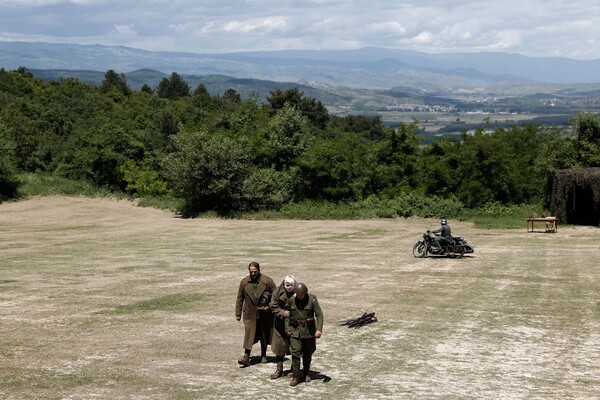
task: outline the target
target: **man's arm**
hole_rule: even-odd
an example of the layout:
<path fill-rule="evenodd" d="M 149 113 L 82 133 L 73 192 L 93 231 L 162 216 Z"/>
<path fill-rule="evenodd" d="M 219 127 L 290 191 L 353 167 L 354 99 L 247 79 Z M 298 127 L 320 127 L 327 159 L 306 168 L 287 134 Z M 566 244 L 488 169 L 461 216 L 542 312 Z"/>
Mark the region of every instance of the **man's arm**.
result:
<path fill-rule="evenodd" d="M 279 304 L 280 294 L 280 289 L 278 286 L 273 292 L 269 306 L 274 315 L 279 318 L 283 318 L 284 309 L 281 308 Z"/>
<path fill-rule="evenodd" d="M 322 333 L 324 321 L 323 313 L 316 296 L 313 295 L 313 302 L 314 312 L 316 320 L 316 329 L 315 336 L 316 338 L 320 338 Z"/>
<path fill-rule="evenodd" d="M 242 310 L 245 294 L 244 295 L 244 290 L 243 279 L 239 286 L 237 295 L 236 302 L 235 312 L 236 320 L 240 321 L 242 314 Z"/>

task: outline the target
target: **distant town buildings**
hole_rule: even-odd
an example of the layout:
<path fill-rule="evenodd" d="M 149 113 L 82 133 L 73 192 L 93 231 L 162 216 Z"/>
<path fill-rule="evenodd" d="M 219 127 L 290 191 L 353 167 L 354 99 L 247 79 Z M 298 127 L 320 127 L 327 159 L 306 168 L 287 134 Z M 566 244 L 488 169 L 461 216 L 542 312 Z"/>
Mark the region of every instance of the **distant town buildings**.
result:
<path fill-rule="evenodd" d="M 385 107 L 385 111 L 391 111 L 430 112 L 438 112 L 445 113 L 458 111 L 455 106 L 441 105 L 429 105 L 409 103 L 403 103 L 399 104 L 390 104 Z"/>

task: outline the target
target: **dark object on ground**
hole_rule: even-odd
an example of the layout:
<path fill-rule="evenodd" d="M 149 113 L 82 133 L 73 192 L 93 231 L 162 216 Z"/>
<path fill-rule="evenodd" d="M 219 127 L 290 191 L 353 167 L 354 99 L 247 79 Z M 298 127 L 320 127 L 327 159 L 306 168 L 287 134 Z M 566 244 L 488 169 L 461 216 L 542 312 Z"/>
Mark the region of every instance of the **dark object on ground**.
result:
<path fill-rule="evenodd" d="M 377 317 L 375 317 L 375 313 L 373 312 L 371 313 L 365 313 L 361 316 L 356 318 L 351 318 L 344 321 L 341 321 L 341 325 L 347 325 L 349 329 L 351 327 L 352 327 L 357 329 L 365 325 L 373 322 L 377 322 Z"/>

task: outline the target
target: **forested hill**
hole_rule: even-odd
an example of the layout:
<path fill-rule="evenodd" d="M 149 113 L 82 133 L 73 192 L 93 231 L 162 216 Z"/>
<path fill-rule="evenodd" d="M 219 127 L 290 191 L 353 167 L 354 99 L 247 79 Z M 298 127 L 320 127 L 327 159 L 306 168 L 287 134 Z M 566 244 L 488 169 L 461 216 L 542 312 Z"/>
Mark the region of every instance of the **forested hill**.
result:
<path fill-rule="evenodd" d="M 219 95 L 230 89 L 235 89 L 242 99 L 258 96 L 263 102 L 271 91 L 278 88 L 282 90 L 297 88 L 310 97 L 317 98 L 327 105 L 347 104 L 349 99 L 332 91 L 298 83 L 242 78 L 223 75 L 208 75 L 180 74 L 191 87 L 196 87 L 201 83 L 212 95 Z M 35 76 L 47 81 L 51 80 L 58 81 L 70 78 L 75 78 L 80 81 L 91 85 L 100 86 L 105 76 L 105 72 L 85 70 L 30 69 L 29 71 Z M 129 86 L 135 90 L 140 90 L 144 84 L 154 89 L 158 86 L 162 79 L 168 78 L 169 74 L 147 68 L 123 73 Z"/>
<path fill-rule="evenodd" d="M 509 204 L 537 203 L 547 201 L 553 175 L 559 169 L 600 165 L 600 123 L 594 114 L 575 114 L 574 136 L 557 129 L 543 129 L 535 125 L 513 126 L 490 131 L 484 126 L 461 138 L 441 137 L 426 145 L 419 142 L 416 124 L 401 124 L 396 130 L 385 126 L 378 117 L 331 115 L 322 103 L 297 88 L 272 89 L 264 103 L 252 98 L 243 99 L 233 87 L 213 96 L 202 83 L 193 87 L 177 72 L 163 77 L 155 89 L 145 84 L 138 91 L 129 87 L 125 75 L 109 69 L 98 87 L 70 78 L 59 81 L 42 81 L 25 68 L 10 71 L 0 69 L 0 200 L 15 196 L 19 185 L 18 174 L 25 172 L 83 180 L 111 190 L 125 192 L 137 197 L 174 197 L 184 200 L 183 212 L 190 213 L 211 210 L 224 214 L 247 210 L 270 210 L 305 201 L 330 202 L 386 202 L 386 215 L 451 216 L 459 210 L 492 203 Z"/>

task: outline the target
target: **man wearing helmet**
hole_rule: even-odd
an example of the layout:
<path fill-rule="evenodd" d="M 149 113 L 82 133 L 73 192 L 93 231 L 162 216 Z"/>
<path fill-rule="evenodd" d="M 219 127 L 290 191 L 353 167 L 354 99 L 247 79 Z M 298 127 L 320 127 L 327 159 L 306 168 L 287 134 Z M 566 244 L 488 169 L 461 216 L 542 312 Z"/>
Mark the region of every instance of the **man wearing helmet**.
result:
<path fill-rule="evenodd" d="M 432 231 L 435 235 L 437 233 L 441 234 L 434 239 L 439 252 L 443 250 L 445 245 L 449 244 L 453 240 L 451 234 L 451 229 L 447 223 L 447 219 L 441 219 L 440 224 L 441 222 L 441 227 L 437 229 Z"/>
<path fill-rule="evenodd" d="M 290 311 L 290 315 L 285 321 L 286 332 L 290 338 L 290 350 L 292 357 L 292 367 L 293 377 L 290 383 L 291 386 L 296 386 L 303 378 L 305 382 L 310 382 L 311 378 L 309 374 L 312 355 L 316 349 L 316 339 L 321 337 L 323 325 L 323 314 L 318 302 L 317 297 L 313 294 L 308 294 L 308 289 L 305 284 L 298 282 L 294 290 L 295 295 L 289 298 L 288 303 L 288 307 Z M 303 375 L 300 375 L 300 357 L 302 357 Z"/>
<path fill-rule="evenodd" d="M 274 317 L 273 331 L 271 341 L 271 350 L 276 356 L 277 365 L 276 370 L 270 376 L 271 379 L 277 379 L 283 375 L 283 363 L 285 355 L 290 353 L 289 349 L 290 343 L 285 330 L 285 319 L 291 314 L 287 307 L 288 299 L 294 295 L 294 289 L 297 281 L 293 275 L 287 275 L 278 287 L 274 291 L 269 305 Z"/>
<path fill-rule="evenodd" d="M 269 308 L 270 295 L 264 303 L 264 294 L 268 292 L 272 293 L 276 287 L 274 281 L 269 277 L 260 273 L 260 266 L 258 262 L 251 262 L 248 267 L 249 275 L 242 279 L 239 285 L 236 303 L 235 312 L 236 319 L 240 321 L 243 313 L 243 318 L 245 333 L 243 346 L 245 350 L 244 356 L 238 360 L 239 364 L 245 367 L 250 366 L 250 359 L 251 349 L 254 344 L 260 341 L 261 349 L 261 363 L 266 364 L 267 362 L 266 354 L 267 346 L 270 342 L 273 322 L 272 321 L 273 316 Z"/>

